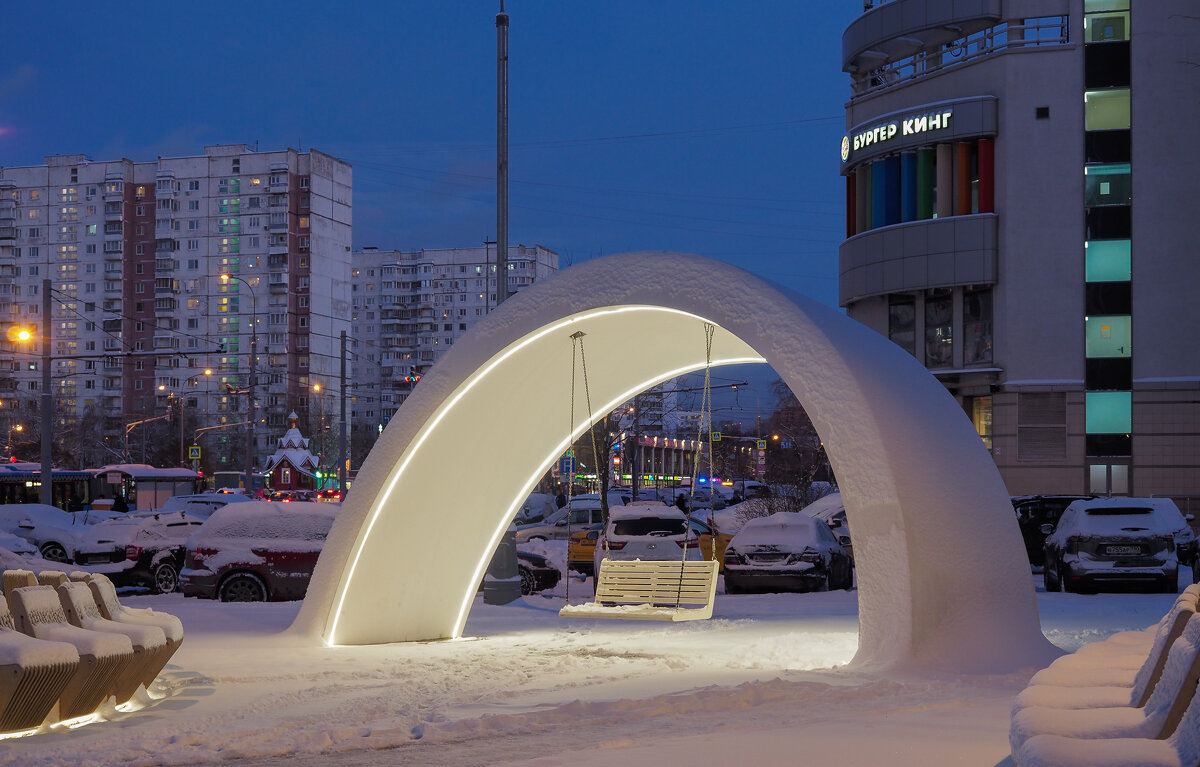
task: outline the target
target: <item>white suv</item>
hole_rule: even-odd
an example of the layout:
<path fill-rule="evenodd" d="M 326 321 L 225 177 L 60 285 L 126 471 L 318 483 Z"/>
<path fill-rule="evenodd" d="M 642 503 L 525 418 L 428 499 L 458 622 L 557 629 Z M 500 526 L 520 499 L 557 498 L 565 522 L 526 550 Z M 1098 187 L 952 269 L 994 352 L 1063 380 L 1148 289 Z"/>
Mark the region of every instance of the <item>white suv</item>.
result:
<path fill-rule="evenodd" d="M 688 531 L 688 517 L 679 509 L 657 502 L 640 502 L 611 509 L 608 524 L 596 546 L 594 557 L 595 572 L 599 572 L 599 563 L 605 558 L 616 560 L 700 560 L 702 556 L 697 535 Z"/>

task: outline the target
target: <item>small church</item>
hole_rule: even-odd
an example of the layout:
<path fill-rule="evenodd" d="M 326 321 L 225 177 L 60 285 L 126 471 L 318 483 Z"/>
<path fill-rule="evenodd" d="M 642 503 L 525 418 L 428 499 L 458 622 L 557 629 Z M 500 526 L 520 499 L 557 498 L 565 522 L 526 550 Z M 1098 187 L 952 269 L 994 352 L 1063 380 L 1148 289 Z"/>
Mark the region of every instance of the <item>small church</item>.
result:
<path fill-rule="evenodd" d="M 267 461 L 268 486 L 275 491 L 304 490 L 315 490 L 320 488 L 316 475 L 320 463 L 319 458 L 310 452 L 309 447 L 310 440 L 303 437 L 297 426 L 298 416 L 294 411 L 289 414 L 290 427 L 279 441 L 277 450 Z"/>

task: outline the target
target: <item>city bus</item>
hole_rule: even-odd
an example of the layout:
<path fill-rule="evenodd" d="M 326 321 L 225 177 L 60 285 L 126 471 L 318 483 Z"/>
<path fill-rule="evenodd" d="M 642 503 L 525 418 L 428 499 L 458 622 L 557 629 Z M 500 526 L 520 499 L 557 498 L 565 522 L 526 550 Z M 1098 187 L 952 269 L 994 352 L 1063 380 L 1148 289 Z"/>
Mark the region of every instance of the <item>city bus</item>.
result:
<path fill-rule="evenodd" d="M 41 467 L 39 463 L 29 462 L 11 462 L 0 465 L 0 504 L 33 504 L 41 502 Z M 75 511 L 90 508 L 92 497 L 90 484 L 93 476 L 89 472 L 52 469 L 52 505 L 67 511 Z"/>

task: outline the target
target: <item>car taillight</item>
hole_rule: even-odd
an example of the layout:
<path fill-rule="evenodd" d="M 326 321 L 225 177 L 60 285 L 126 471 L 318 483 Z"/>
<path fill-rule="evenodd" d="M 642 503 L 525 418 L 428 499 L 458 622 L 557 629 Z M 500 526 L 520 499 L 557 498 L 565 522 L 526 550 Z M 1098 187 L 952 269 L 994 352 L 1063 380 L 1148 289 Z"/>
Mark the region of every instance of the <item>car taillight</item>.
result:
<path fill-rule="evenodd" d="M 206 548 L 198 548 L 193 550 L 188 551 L 188 557 L 196 562 L 201 562 L 208 558 L 217 554 L 219 550 Z"/>
<path fill-rule="evenodd" d="M 140 556 L 144 548 L 133 545 L 127 545 L 125 549 L 125 556 L 127 560 L 136 561 Z"/>
<path fill-rule="evenodd" d="M 739 554 L 733 549 L 727 549 L 724 556 L 724 561 L 726 565 L 733 564 L 735 565 L 743 563 Z"/>
<path fill-rule="evenodd" d="M 683 540 L 676 540 L 677 545 L 681 548 L 686 548 L 690 549 L 695 548 L 699 548 L 699 539 L 689 539 L 685 541 Z"/>
<path fill-rule="evenodd" d="M 1072 536 L 1067 538 L 1065 545 L 1065 552 L 1071 554 L 1077 554 L 1079 550 L 1079 545 L 1081 541 L 1081 538 L 1077 536 Z"/>
<path fill-rule="evenodd" d="M 626 545 L 627 541 L 617 541 L 613 542 L 608 542 L 605 547 L 609 550 L 619 550 L 623 549 Z"/>

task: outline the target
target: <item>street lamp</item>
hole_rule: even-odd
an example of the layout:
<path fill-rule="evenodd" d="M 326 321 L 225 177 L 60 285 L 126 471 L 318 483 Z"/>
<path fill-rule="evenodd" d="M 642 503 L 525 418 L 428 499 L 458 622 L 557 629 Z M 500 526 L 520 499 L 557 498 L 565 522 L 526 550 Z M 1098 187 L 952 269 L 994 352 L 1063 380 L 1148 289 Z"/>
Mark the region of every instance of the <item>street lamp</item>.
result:
<path fill-rule="evenodd" d="M 319 466 L 323 464 L 325 460 L 324 452 L 325 446 L 325 439 L 324 435 L 325 429 L 325 419 L 324 396 L 320 383 L 314 383 L 312 389 L 320 401 L 320 420 L 318 432 L 320 436 L 318 459 Z M 323 482 L 318 480 L 318 489 L 322 489 Z"/>
<path fill-rule="evenodd" d="M 185 399 L 183 395 L 172 392 L 167 392 L 168 409 L 172 399 L 177 399 L 179 412 L 178 416 L 179 420 L 180 467 L 186 467 L 186 453 L 184 421 L 184 411 Z M 165 384 L 160 384 L 157 389 L 161 392 L 165 392 L 166 388 Z"/>
<path fill-rule="evenodd" d="M 23 431 L 24 427 L 20 423 L 12 426 L 8 429 L 7 446 L 7 451 L 11 457 L 13 449 L 12 442 L 12 433 L 15 431 L 19 433 Z"/>
<path fill-rule="evenodd" d="M 249 281 L 241 277 L 227 274 L 221 274 L 220 279 L 223 285 L 228 285 L 229 280 L 235 280 L 244 284 L 250 292 L 252 304 L 249 373 L 247 384 L 245 391 L 247 395 L 247 442 L 245 462 L 245 491 L 248 496 L 253 494 L 253 457 L 255 441 L 254 434 L 256 417 L 254 411 L 254 393 L 255 381 L 257 336 L 256 309 L 257 305 L 255 292 Z"/>

